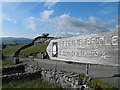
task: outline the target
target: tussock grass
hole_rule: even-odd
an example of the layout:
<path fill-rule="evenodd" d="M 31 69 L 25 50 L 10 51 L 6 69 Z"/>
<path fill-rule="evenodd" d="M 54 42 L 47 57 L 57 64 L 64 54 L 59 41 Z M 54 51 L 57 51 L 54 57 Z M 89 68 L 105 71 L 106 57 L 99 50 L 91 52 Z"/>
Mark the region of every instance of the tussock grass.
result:
<path fill-rule="evenodd" d="M 19 45 L 12 46 L 8 45 L 5 49 L 2 50 L 4 56 L 6 56 L 13 55 L 17 49 L 18 49 L 24 45 L 26 44 L 17 44 Z"/>
<path fill-rule="evenodd" d="M 26 57 L 30 55 L 32 53 L 42 52 L 46 52 L 46 49 L 48 44 L 44 43 L 40 43 L 36 44 L 32 46 L 21 51 L 20 53 L 22 57 Z"/>
<path fill-rule="evenodd" d="M 2 65 L 1 63 L 2 67 L 7 67 L 15 64 L 11 61 L 6 60 L 2 60 Z"/>
<path fill-rule="evenodd" d="M 101 88 L 101 90 L 118 90 L 118 88 L 116 88 L 112 85 L 104 81 L 92 78 L 94 79 L 90 82 L 91 86 L 97 89 L 97 88 Z"/>
<path fill-rule="evenodd" d="M 95 89 L 96 90 L 119 90 L 119 89 L 108 83 L 104 81 L 93 78 L 92 79 L 91 81 L 87 81 L 87 82 L 90 86 L 91 87 Z M 80 78 L 82 79 L 87 78 L 88 79 L 90 77 L 87 76 L 86 78 L 86 75 L 82 73 L 81 73 L 71 72 L 75 74 L 80 74 Z M 70 72 L 69 71 L 69 73 L 70 73 Z"/>
<path fill-rule="evenodd" d="M 6 84 L 3 84 L 2 88 L 4 89 L 5 88 L 60 88 L 62 87 L 52 84 L 51 84 L 47 82 L 39 80 L 31 80 L 33 81 L 19 82 L 14 82 Z"/>

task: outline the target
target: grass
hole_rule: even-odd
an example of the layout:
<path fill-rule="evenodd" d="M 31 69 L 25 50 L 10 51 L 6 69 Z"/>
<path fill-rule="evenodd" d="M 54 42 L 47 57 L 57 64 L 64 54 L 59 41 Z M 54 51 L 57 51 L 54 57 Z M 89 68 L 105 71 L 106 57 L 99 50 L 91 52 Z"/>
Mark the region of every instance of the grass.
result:
<path fill-rule="evenodd" d="M 98 80 L 93 78 L 93 79 L 90 84 L 91 84 L 92 87 L 101 88 L 103 89 L 101 90 L 109 90 L 107 89 L 112 90 L 118 90 L 118 88 L 116 88 L 112 85 L 101 80 Z"/>
<path fill-rule="evenodd" d="M 6 84 L 4 84 L 3 83 L 2 88 L 62 88 L 60 86 L 54 85 L 44 81 L 38 80 L 31 80 L 33 81 L 19 82 L 14 82 Z"/>
<path fill-rule="evenodd" d="M 90 83 L 90 81 L 88 82 L 91 87 L 94 88 L 95 88 L 95 90 L 119 90 L 119 89 L 108 83 L 104 81 L 93 78 L 92 79 Z M 88 78 L 90 77 L 86 77 L 86 75 L 82 73 L 81 73 L 71 72 L 75 74 L 80 74 L 80 77 L 81 79 Z M 70 71 L 69 73 L 71 73 Z M 98 88 L 99 88 L 100 89 L 98 89 Z"/>
<path fill-rule="evenodd" d="M 25 82 L 21 82 L 13 83 L 3 84 L 3 88 L 61 88 L 59 86 L 50 84 L 48 82 L 44 82 L 39 80 L 32 80 L 34 81 Z M 107 89 L 112 90 L 119 90 L 112 85 L 108 83 L 101 80 L 98 80 L 94 78 L 92 78 L 91 82 L 87 82 L 89 83 L 91 87 L 96 88 L 96 90 L 98 90 L 98 88 L 101 90 L 109 90 Z M 2 65 L 3 63 L 3 67 L 9 66 L 14 64 L 13 63 L 9 61 L 5 60 L 4 59 Z M 84 74 L 80 74 L 80 78 L 82 78 L 82 79 L 86 77 L 86 75 Z M 74 71 L 73 73 L 75 73 Z"/>
<path fill-rule="evenodd" d="M 0 60 L 0 68 L 2 68 L 2 60 Z"/>
<path fill-rule="evenodd" d="M 32 46 L 21 51 L 20 53 L 22 57 L 26 57 L 30 55 L 31 53 L 44 52 L 45 52 L 48 44 L 44 43 L 39 43 L 37 44 L 36 44 Z"/>
<path fill-rule="evenodd" d="M 96 88 L 96 90 L 98 90 L 99 87 L 99 90 L 109 90 L 107 89 L 112 90 L 117 90 L 119 89 L 110 84 L 104 81 L 93 78 L 92 77 L 91 83 L 89 80 L 88 84 L 89 83 L 91 87 Z M 81 79 L 82 78 L 85 78 L 87 76 L 84 74 L 80 74 Z"/>
<path fill-rule="evenodd" d="M 49 83 L 38 80 L 34 80 L 32 81 L 26 82 L 24 82 L 20 83 L 22 82 L 12 83 L 5 84 L 4 83 L 3 88 L 7 88 L 5 87 L 10 88 L 46 88 L 44 87 L 49 88 L 55 88 L 59 86 L 49 84 Z M 45 52 L 46 50 L 47 44 L 43 43 L 38 43 L 40 44 L 36 44 L 30 47 L 25 49 L 20 52 L 22 56 L 23 57 L 27 57 L 30 53 Z M 107 89 L 114 90 L 119 90 L 110 84 L 103 81 L 92 78 L 94 79 L 90 82 L 89 82 L 92 87 L 96 88 L 100 87 L 98 88 L 102 88 L 102 90 L 109 90 Z M 4 50 L 3 48 L 3 53 L 5 56 L 12 55 L 16 50 L 22 46 L 24 45 L 22 44 L 14 46 L 7 46 Z M 2 63 L 2 67 L 5 67 L 13 65 L 13 62 L 5 60 L 3 60 Z M 85 76 L 84 74 L 80 74 L 81 76 L 79 77 L 84 78 Z M 75 64 L 81 64 L 79 63 L 72 63 Z"/>
<path fill-rule="evenodd" d="M 26 57 L 30 55 L 30 53 L 44 52 L 45 52 L 47 47 L 48 43 L 38 43 L 34 45 L 21 51 L 20 53 L 22 57 Z M 12 46 L 8 45 L 5 49 L 2 50 L 4 56 L 9 56 L 14 54 L 16 52 L 14 51 L 18 51 L 16 50 L 23 46 L 26 44 L 17 44 L 19 45 Z"/>
<path fill-rule="evenodd" d="M 31 53 L 44 52 L 45 52 L 48 44 L 44 43 L 40 43 L 36 44 L 30 47 L 23 50 L 22 49 L 20 53 L 22 57 L 26 57 L 30 55 Z M 14 51 L 18 51 L 16 50 L 23 46 L 26 44 L 17 44 L 19 45 L 12 46 L 8 45 L 5 49 L 2 50 L 4 56 L 9 56 L 14 54 L 16 52 Z"/>
<path fill-rule="evenodd" d="M 26 44 L 20 44 L 18 45 L 12 46 L 8 45 L 5 49 L 2 50 L 4 56 L 6 56 L 13 55 L 17 49 L 18 49 L 24 45 Z"/>
<path fill-rule="evenodd" d="M 22 56 L 22 57 L 26 57 L 31 53 L 41 52 L 45 52 L 46 50 L 46 48 L 48 44 L 44 43 L 39 43 L 37 44 L 36 44 L 30 47 L 25 49 L 20 52 Z M 4 56 L 6 56 L 13 55 L 17 49 L 18 49 L 24 45 L 26 44 L 21 44 L 13 46 L 9 45 L 4 49 L 2 51 Z M 13 62 L 11 61 L 6 60 L 2 60 L 2 62 L 0 62 L 0 67 L 5 67 L 13 65 Z"/>
<path fill-rule="evenodd" d="M 1 63 L 2 67 L 7 67 L 15 64 L 11 61 L 6 60 L 2 60 L 2 65 Z"/>

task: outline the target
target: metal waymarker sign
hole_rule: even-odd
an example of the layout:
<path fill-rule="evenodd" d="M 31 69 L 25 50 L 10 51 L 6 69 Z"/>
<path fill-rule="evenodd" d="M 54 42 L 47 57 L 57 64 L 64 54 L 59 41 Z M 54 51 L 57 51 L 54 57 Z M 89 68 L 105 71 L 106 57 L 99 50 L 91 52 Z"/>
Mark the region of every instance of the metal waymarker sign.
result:
<path fill-rule="evenodd" d="M 119 59 L 118 50 L 119 50 L 118 47 L 120 45 L 118 31 L 111 31 L 113 32 L 108 32 L 97 34 L 82 36 L 66 38 L 57 39 L 51 40 L 47 48 L 47 52 L 50 58 L 50 59 L 55 60 L 69 61 L 76 62 L 84 63 L 99 64 L 106 65 L 119 66 L 118 63 L 118 57 Z"/>

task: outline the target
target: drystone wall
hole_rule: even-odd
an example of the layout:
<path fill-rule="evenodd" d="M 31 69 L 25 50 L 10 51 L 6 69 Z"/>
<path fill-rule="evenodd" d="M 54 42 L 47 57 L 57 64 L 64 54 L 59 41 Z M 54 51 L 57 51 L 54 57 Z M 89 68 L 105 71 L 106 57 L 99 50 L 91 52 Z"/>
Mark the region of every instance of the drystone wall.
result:
<path fill-rule="evenodd" d="M 8 75 L 3 75 L 2 78 L 2 83 L 16 82 L 25 81 L 33 80 L 36 79 L 40 79 L 41 77 L 41 70 L 36 70 L 38 71 L 31 72 L 19 73 Z"/>
<path fill-rule="evenodd" d="M 80 77 L 80 74 L 78 74 L 62 71 L 55 71 L 51 69 L 43 69 L 42 67 L 41 71 L 42 77 L 41 78 L 45 81 L 55 84 L 56 84 L 64 88 L 84 88 L 82 87 L 86 88 L 90 88 L 88 84 L 87 85 L 87 80 L 89 79 L 85 79 L 84 77 L 84 79 Z"/>
<path fill-rule="evenodd" d="M 2 78 L 2 82 L 5 83 L 14 82 L 23 81 L 27 81 L 31 80 L 38 79 L 49 82 L 49 83 L 53 84 L 57 84 L 57 85 L 62 87 L 63 88 L 79 88 L 81 90 L 83 88 L 89 88 L 89 90 L 93 90 L 94 89 L 90 88 L 89 84 L 87 84 L 87 80 L 89 80 L 85 78 L 81 78 L 80 75 L 81 74 L 77 74 L 64 71 L 56 71 L 49 68 L 50 69 L 38 68 L 31 66 L 26 65 L 24 70 L 25 72 L 11 74 L 9 75 L 4 75 L 0 78 Z"/>
<path fill-rule="evenodd" d="M 10 66 L 8 67 L 2 68 L 2 75 L 8 75 L 18 73 L 24 73 L 25 71 L 25 65 L 27 64 L 19 64 L 17 65 Z"/>

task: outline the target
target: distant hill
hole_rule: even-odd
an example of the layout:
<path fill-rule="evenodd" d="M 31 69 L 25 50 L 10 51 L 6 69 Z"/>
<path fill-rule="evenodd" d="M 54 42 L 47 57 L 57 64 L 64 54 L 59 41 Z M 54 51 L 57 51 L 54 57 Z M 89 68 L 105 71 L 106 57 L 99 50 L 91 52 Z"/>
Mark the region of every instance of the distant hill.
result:
<path fill-rule="evenodd" d="M 1 38 L 0 39 L 0 43 L 9 44 L 22 43 L 31 43 L 32 41 L 32 39 L 26 38 L 21 38 L 9 37 L 3 37 Z"/>

